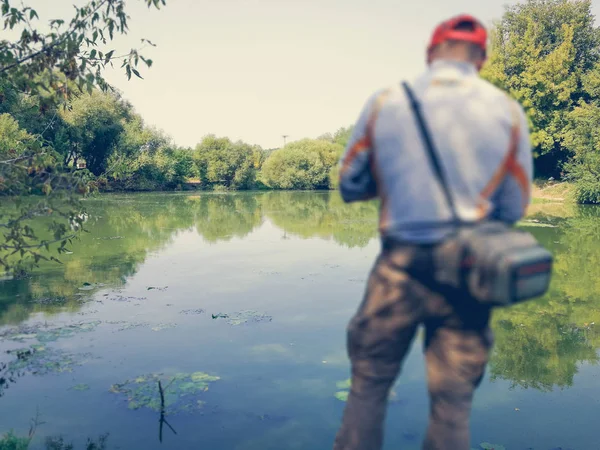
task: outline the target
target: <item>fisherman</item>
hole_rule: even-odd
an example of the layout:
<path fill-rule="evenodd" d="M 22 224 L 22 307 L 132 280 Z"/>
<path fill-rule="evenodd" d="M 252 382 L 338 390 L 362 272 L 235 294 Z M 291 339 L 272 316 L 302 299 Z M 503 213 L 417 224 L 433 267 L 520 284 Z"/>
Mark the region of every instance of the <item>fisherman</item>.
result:
<path fill-rule="evenodd" d="M 490 326 L 491 307 L 473 300 L 461 290 L 440 285 L 433 278 L 436 268 L 431 255 L 434 248 L 445 241 L 452 231 L 452 210 L 465 222 L 492 219 L 512 225 L 522 217 L 530 201 L 532 176 L 532 156 L 528 124 L 523 108 L 504 92 L 480 78 L 479 73 L 486 59 L 487 32 L 482 23 L 470 15 L 460 15 L 444 22 L 435 29 L 427 50 L 428 69 L 405 88 L 400 85 L 378 91 L 368 100 L 359 117 L 341 162 L 340 191 L 346 203 L 378 198 L 381 206 L 379 228 L 383 246 L 369 277 L 363 302 L 347 328 L 347 344 L 352 373 L 351 388 L 340 429 L 335 440 L 334 450 L 381 450 L 383 443 L 383 427 L 389 394 L 420 325 L 425 329 L 424 348 L 430 404 L 429 422 L 423 446 L 425 450 L 468 450 L 470 446 L 469 420 L 474 392 L 481 382 L 493 342 Z M 418 103 L 439 154 L 441 170 L 448 182 L 450 195 L 446 197 L 435 176 L 414 111 L 411 94 Z M 448 197 L 453 202 L 453 209 L 448 206 Z"/>

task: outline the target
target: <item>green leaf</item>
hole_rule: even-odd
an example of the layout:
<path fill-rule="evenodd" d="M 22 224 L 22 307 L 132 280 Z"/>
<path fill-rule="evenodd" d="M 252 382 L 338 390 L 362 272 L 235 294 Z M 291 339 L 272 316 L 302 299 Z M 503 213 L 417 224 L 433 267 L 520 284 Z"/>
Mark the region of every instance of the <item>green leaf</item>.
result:
<path fill-rule="evenodd" d="M 133 73 L 138 77 L 138 78 L 143 79 L 139 72 L 134 68 L 132 68 Z"/>
<path fill-rule="evenodd" d="M 340 391 L 335 394 L 335 397 L 339 400 L 343 402 L 345 402 L 348 400 L 349 392 L 347 391 Z"/>
<path fill-rule="evenodd" d="M 349 389 L 351 386 L 351 379 L 346 379 L 348 380 L 341 381 L 336 383 L 336 387 L 339 389 Z"/>
<path fill-rule="evenodd" d="M 32 9 L 31 11 L 30 9 L 30 20 L 35 19 L 33 18 L 38 18 L 39 20 L 39 17 L 36 11 Z"/>

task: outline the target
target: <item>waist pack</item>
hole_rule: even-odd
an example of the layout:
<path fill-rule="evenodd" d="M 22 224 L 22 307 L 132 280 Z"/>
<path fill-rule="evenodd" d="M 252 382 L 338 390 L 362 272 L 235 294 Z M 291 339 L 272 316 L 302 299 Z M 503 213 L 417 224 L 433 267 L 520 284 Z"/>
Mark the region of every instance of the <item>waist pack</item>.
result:
<path fill-rule="evenodd" d="M 551 253 L 539 244 L 533 235 L 527 232 L 512 228 L 500 222 L 487 222 L 470 227 L 460 228 L 434 250 L 434 279 L 440 283 L 467 290 L 471 296 L 480 302 L 495 306 L 507 306 L 543 295 L 549 288 L 553 259 Z"/>
<path fill-rule="evenodd" d="M 493 306 L 507 306 L 541 296 L 547 292 L 551 278 L 553 259 L 552 254 L 540 244 L 532 234 L 499 221 L 483 221 L 472 223 L 461 222 L 429 133 L 420 110 L 420 106 L 408 85 L 403 83 L 423 139 L 431 165 L 452 212 L 454 225 L 454 232 L 434 250 L 434 278 L 437 282 L 457 288 L 466 289 L 475 300 Z"/>

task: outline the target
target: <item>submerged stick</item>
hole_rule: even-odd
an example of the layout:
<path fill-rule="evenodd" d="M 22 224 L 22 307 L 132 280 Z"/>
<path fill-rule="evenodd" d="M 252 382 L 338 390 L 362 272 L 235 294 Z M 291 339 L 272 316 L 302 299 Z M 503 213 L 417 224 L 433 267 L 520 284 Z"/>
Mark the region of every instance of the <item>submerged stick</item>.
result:
<path fill-rule="evenodd" d="M 161 407 L 159 424 L 159 440 L 161 444 L 162 442 L 163 428 L 163 424 L 167 423 L 167 425 L 176 436 L 177 432 L 173 428 L 168 422 L 165 417 L 165 405 L 164 390 L 161 382 L 159 379 L 158 385 L 161 403 Z M 171 385 L 171 381 L 167 387 Z"/>
<path fill-rule="evenodd" d="M 161 401 L 161 413 L 164 413 L 165 403 L 164 397 L 164 393 L 161 382 L 162 381 L 158 380 L 158 384 Z"/>

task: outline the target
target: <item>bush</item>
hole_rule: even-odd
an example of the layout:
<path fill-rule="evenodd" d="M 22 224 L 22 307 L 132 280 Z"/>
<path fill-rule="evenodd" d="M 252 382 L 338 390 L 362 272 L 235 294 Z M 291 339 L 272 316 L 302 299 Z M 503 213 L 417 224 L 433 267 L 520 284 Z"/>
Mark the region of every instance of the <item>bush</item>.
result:
<path fill-rule="evenodd" d="M 337 163 L 343 149 L 341 145 L 322 140 L 305 139 L 291 144 L 282 149 L 274 151 L 267 159 L 263 165 L 260 178 L 265 185 L 274 189 L 298 189 L 302 190 L 325 189 L 331 189 L 330 173 Z"/>
<path fill-rule="evenodd" d="M 251 189 L 255 187 L 257 173 L 262 161 L 262 151 L 257 147 L 241 142 L 233 142 L 227 138 L 218 138 L 209 134 L 195 147 L 194 158 L 197 173 L 204 187 L 215 189 L 216 186 L 237 190 Z"/>
<path fill-rule="evenodd" d="M 13 431 L 9 431 L 0 438 L 0 450 L 27 450 L 29 446 L 30 439 L 16 436 Z"/>
<path fill-rule="evenodd" d="M 600 204 L 600 179 L 589 172 L 575 181 L 574 195 L 576 203 L 585 204 Z"/>

